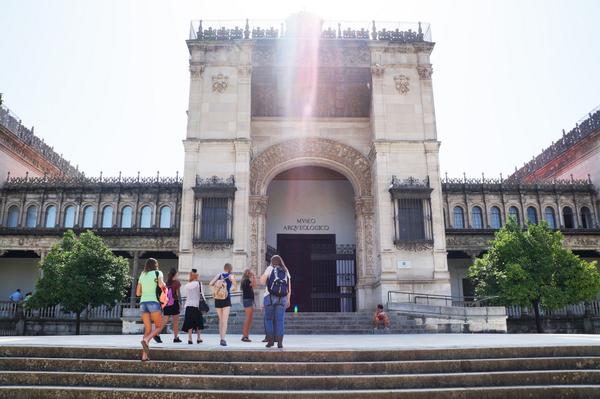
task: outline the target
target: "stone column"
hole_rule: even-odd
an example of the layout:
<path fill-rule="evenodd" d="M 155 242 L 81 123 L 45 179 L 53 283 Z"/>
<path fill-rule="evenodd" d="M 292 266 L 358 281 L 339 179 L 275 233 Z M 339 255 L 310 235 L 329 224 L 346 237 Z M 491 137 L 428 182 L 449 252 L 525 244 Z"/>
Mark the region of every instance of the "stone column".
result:
<path fill-rule="evenodd" d="M 131 253 L 133 256 L 133 262 L 131 275 L 132 279 L 132 285 L 130 293 L 130 304 L 134 304 L 136 300 L 136 277 L 138 273 L 139 267 L 139 258 L 140 252 L 138 251 L 132 251 Z"/>
<path fill-rule="evenodd" d="M 40 276 L 38 277 L 42 278 L 43 276 L 43 270 L 41 267 L 41 266 L 45 259 L 49 251 L 50 250 L 44 249 L 39 249 L 35 251 L 36 253 L 40 258 L 39 264 L 40 266 L 39 272 L 40 270 Z"/>
<path fill-rule="evenodd" d="M 266 250 L 266 239 L 265 235 L 266 231 L 266 215 L 268 199 L 268 196 L 252 195 L 249 198 L 250 220 L 249 246 L 250 250 L 250 258 L 251 262 L 250 267 L 256 272 L 257 276 L 260 276 L 264 270 L 265 263 L 264 259 Z"/>
<path fill-rule="evenodd" d="M 366 309 L 372 307 L 373 297 L 373 288 L 376 278 L 377 261 L 375 255 L 375 240 L 373 197 L 360 197 L 355 199 L 356 225 L 356 258 L 357 280 L 357 309 Z"/>

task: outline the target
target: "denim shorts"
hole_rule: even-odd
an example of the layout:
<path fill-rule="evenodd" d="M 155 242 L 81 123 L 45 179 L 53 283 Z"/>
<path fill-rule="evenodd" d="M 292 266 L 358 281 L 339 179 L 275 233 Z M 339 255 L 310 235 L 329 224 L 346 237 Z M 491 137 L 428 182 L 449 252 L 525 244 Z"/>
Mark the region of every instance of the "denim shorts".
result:
<path fill-rule="evenodd" d="M 254 299 L 252 298 L 248 298 L 250 299 L 243 299 L 243 307 L 246 308 L 253 307 L 254 305 Z"/>
<path fill-rule="evenodd" d="M 159 302 L 155 301 L 148 301 L 146 302 L 141 302 L 140 305 L 140 309 L 141 313 L 152 313 L 159 312 L 161 311 L 161 307 Z"/>

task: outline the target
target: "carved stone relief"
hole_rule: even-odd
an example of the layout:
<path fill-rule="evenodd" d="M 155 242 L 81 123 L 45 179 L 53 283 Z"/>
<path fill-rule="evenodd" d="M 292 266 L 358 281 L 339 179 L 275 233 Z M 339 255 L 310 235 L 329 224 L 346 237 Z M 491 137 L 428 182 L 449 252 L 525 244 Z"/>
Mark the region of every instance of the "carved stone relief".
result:
<path fill-rule="evenodd" d="M 205 69 L 205 64 L 191 64 L 189 68 L 192 79 L 199 79 L 202 75 Z"/>
<path fill-rule="evenodd" d="M 420 78 L 422 80 L 430 80 L 433 72 L 433 68 L 430 66 L 417 66 L 417 70 Z"/>
<path fill-rule="evenodd" d="M 266 180 L 273 170 L 284 162 L 299 158 L 319 158 L 339 165 L 351 173 L 355 184 L 356 195 L 365 196 L 371 196 L 371 178 L 370 163 L 364 155 L 354 148 L 333 140 L 321 138 L 311 137 L 294 139 L 273 145 L 261 153 L 252 161 L 250 175 L 251 195 L 260 195 L 266 191 Z"/>
<path fill-rule="evenodd" d="M 385 69 L 382 65 L 378 64 L 373 64 L 371 67 L 371 71 L 374 77 L 382 77 L 384 73 Z"/>
<path fill-rule="evenodd" d="M 404 75 L 395 75 L 394 78 L 395 86 L 399 93 L 403 94 L 404 95 L 408 93 L 410 89 L 409 88 L 409 82 L 410 80 L 408 76 Z"/>
<path fill-rule="evenodd" d="M 228 86 L 228 82 L 229 78 L 228 77 L 223 75 L 224 74 L 219 74 L 217 75 L 212 77 L 212 85 L 213 91 L 220 93 L 224 92 Z"/>

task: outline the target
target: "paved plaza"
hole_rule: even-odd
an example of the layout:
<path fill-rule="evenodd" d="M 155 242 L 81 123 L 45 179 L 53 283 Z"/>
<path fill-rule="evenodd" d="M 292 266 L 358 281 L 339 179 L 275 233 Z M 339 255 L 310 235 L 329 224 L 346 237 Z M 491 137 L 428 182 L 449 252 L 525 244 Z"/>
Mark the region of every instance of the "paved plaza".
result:
<path fill-rule="evenodd" d="M 469 348 L 493 347 L 580 346 L 600 345 L 600 335 L 547 334 L 401 334 L 399 335 L 288 335 L 284 339 L 285 348 L 296 350 L 334 350 L 419 349 Z M 34 336 L 0 337 L 0 346 L 53 346 L 122 348 L 140 347 L 140 335 L 82 335 L 80 336 Z M 181 335 L 183 343 L 173 344 L 171 334 L 162 334 L 164 344 L 151 343 L 151 348 L 170 348 L 186 350 L 245 349 L 265 349 L 260 336 L 255 334 L 251 343 L 241 342 L 239 336 L 228 336 L 228 348 L 220 347 L 218 335 L 210 334 L 203 335 L 203 344 L 188 345 L 186 336 Z"/>

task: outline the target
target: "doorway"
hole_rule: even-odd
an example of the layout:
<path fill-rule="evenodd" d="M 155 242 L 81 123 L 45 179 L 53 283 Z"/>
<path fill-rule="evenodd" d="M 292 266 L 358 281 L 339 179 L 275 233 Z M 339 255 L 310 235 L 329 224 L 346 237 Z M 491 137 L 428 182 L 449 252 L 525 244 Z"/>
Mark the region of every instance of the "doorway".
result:
<path fill-rule="evenodd" d="M 277 251 L 282 257 L 288 268 L 292 277 L 292 291 L 290 311 L 307 312 L 350 312 L 355 311 L 355 250 L 353 245 L 336 246 L 336 234 L 277 234 Z"/>

